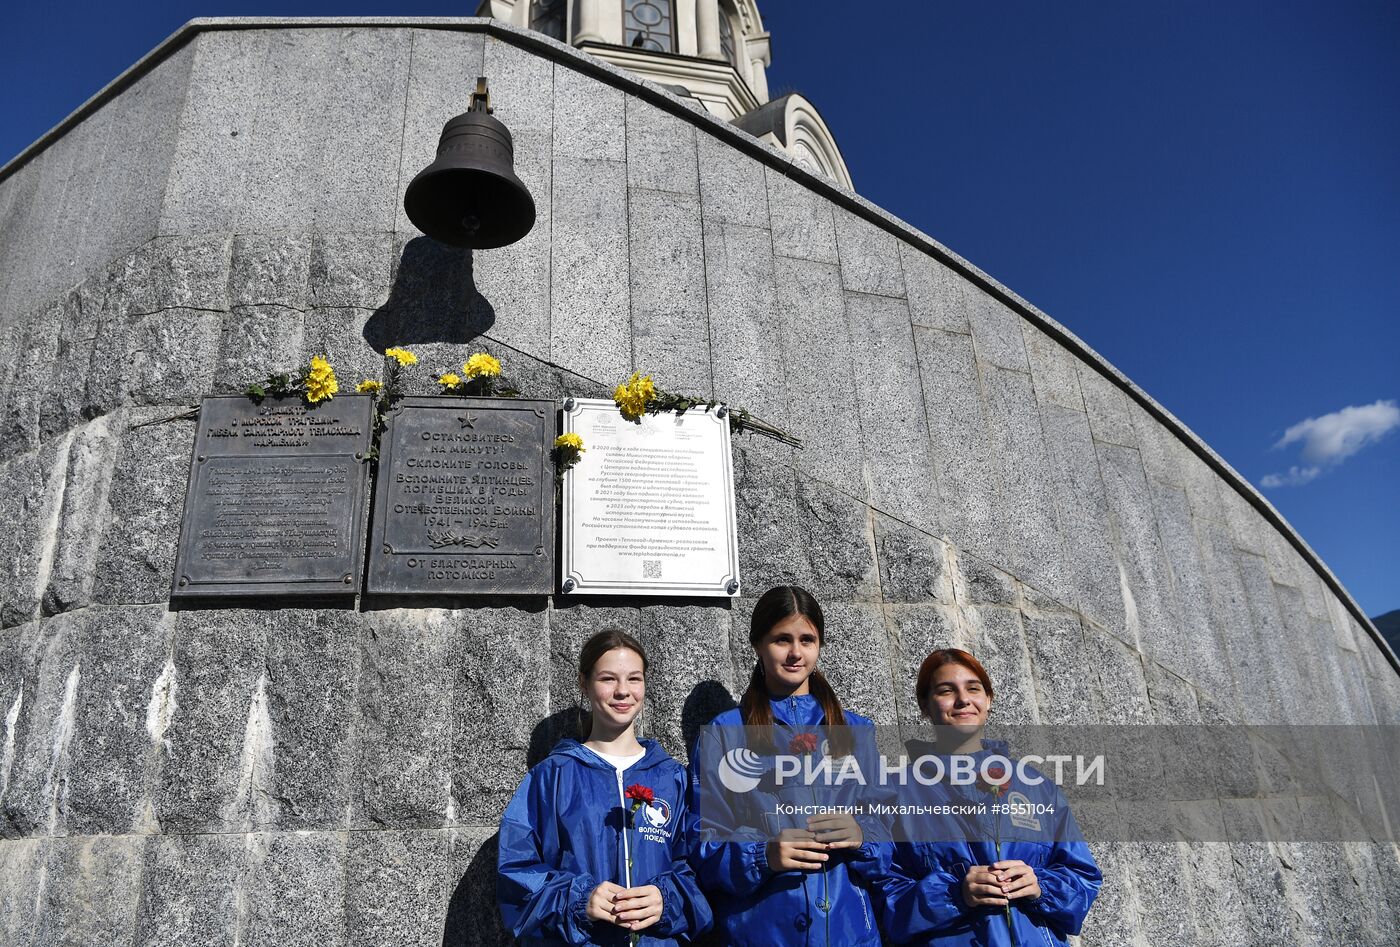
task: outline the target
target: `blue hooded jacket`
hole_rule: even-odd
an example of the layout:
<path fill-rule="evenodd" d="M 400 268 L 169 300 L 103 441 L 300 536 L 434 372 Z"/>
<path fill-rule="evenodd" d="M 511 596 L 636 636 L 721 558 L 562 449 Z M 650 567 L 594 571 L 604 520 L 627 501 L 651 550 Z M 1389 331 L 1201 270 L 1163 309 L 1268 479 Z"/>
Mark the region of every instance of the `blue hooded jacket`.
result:
<path fill-rule="evenodd" d="M 524 945 L 627 945 L 630 931 L 622 927 L 586 917 L 587 903 L 594 889 L 607 880 L 626 887 L 626 860 L 631 854 L 631 886 L 656 885 L 663 896 L 662 916 L 657 923 L 639 932 L 642 947 L 687 943 L 710 926 L 712 915 L 687 862 L 684 830 L 685 770 L 653 740 L 642 740 L 645 755 L 620 776 L 610 764 L 575 740 L 566 739 L 526 775 L 502 817 L 498 863 L 497 898 L 504 925 Z M 632 801 L 623 799 L 624 785 L 640 784 L 653 790 L 655 801 L 632 814 Z"/>
<path fill-rule="evenodd" d="M 1033 868 L 1042 892 L 1039 898 L 1011 900 L 1010 919 L 1017 947 L 1058 947 L 1079 930 L 1101 886 L 1102 876 L 1064 798 L 1053 782 L 1027 766 L 1025 774 L 1042 779 L 1037 785 L 1013 778 L 999 797 L 973 786 L 936 785 L 929 788 L 926 802 L 972 806 L 985 803 L 990 811 L 916 826 L 906 820 L 897 836 L 911 839 L 893 845 L 893 864 L 881 873 L 877 898 L 886 935 L 896 944 L 947 947 L 1011 947 L 1012 941 L 1004 907 L 968 907 L 961 898 L 961 884 L 970 867 L 1017 859 Z M 978 767 L 987 755 L 1008 756 L 1005 742 L 986 740 L 983 750 L 970 754 Z M 909 758 L 934 753 L 932 744 L 910 742 Z M 1008 804 L 1018 815 L 990 812 L 993 803 Z"/>
<path fill-rule="evenodd" d="M 775 801 L 807 803 L 812 801 L 799 786 L 785 787 L 776 796 L 758 790 L 738 797 L 700 785 L 700 751 L 692 750 L 688 818 L 691 857 L 701 888 L 710 895 L 725 944 L 734 947 L 781 947 L 785 945 L 829 945 L 833 947 L 877 947 L 881 943 L 874 908 L 865 887 L 865 872 L 880 868 L 880 826 L 859 819 L 866 840 L 859 848 L 832 851 L 823 871 L 769 871 L 766 851 L 767 841 L 783 828 L 806 828 L 806 815 L 793 815 L 778 821 L 772 814 Z M 815 697 L 804 695 L 770 700 L 780 745 L 799 729 L 809 731 L 825 724 L 825 714 Z M 742 712 L 737 708 L 718 715 L 710 726 L 742 728 Z M 845 710 L 846 723 L 851 726 L 873 726 L 868 719 Z M 697 795 L 704 791 L 704 819 L 696 811 Z M 743 813 L 732 810 L 735 803 L 747 807 Z"/>

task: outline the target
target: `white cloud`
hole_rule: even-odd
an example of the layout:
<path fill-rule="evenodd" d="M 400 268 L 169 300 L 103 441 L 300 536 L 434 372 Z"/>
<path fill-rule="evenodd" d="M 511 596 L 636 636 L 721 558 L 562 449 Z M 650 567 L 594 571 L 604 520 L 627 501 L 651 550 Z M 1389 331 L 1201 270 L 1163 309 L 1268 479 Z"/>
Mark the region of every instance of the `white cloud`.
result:
<path fill-rule="evenodd" d="M 1314 466 L 1301 468 L 1293 465 L 1286 473 L 1280 474 L 1275 473 L 1264 476 L 1260 482 L 1263 487 L 1271 489 L 1286 486 L 1297 486 L 1305 484 L 1316 478 L 1322 472 L 1320 467 Z"/>
<path fill-rule="evenodd" d="M 1373 404 L 1347 407 L 1320 417 L 1306 419 L 1289 427 L 1273 449 L 1280 449 L 1296 443 L 1302 443 L 1301 455 L 1307 466 L 1293 466 L 1283 473 L 1270 473 L 1260 480 L 1261 486 L 1267 489 L 1306 484 L 1320 476 L 1325 468 L 1336 465 L 1400 427 L 1400 408 L 1395 400 L 1379 400 Z"/>
<path fill-rule="evenodd" d="M 1400 425 L 1400 409 L 1395 400 L 1382 400 L 1366 406 L 1353 406 L 1316 418 L 1309 418 L 1290 427 L 1274 448 L 1281 448 L 1299 441 L 1303 442 L 1302 458 L 1311 463 L 1336 463 L 1354 454 L 1365 446 L 1376 441 Z"/>

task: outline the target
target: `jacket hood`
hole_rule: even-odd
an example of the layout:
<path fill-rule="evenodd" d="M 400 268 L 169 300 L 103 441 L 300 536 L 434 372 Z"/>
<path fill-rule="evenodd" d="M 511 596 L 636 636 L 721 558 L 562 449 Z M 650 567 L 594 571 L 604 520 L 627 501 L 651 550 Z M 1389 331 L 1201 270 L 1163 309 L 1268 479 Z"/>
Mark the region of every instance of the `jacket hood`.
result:
<path fill-rule="evenodd" d="M 564 738 L 552 750 L 548 757 L 570 758 L 588 767 L 614 773 L 614 768 L 594 752 L 574 738 Z M 656 740 L 642 739 L 638 741 L 644 749 L 644 754 L 641 760 L 631 765 L 628 770 L 650 769 L 672 759 Z"/>

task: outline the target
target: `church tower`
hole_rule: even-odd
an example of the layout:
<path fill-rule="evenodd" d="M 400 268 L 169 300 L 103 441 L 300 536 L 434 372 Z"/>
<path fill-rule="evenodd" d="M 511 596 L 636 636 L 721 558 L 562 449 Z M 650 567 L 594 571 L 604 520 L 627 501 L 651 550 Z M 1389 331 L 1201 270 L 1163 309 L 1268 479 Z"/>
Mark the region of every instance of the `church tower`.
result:
<path fill-rule="evenodd" d="M 835 139 L 814 105 L 796 92 L 770 99 L 766 71 L 771 62 L 770 38 L 753 0 L 553 0 L 482 0 L 478 13 L 536 31 L 580 49 L 692 99 L 710 113 L 733 124 L 788 155 L 805 168 L 853 191 L 853 184 Z"/>

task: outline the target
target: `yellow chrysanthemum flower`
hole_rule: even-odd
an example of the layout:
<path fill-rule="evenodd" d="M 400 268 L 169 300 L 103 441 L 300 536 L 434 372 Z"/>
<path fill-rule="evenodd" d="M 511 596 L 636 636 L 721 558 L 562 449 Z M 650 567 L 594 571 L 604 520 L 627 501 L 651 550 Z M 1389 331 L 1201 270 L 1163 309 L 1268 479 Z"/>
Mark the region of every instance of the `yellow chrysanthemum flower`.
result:
<path fill-rule="evenodd" d="M 554 442 L 554 447 L 571 449 L 581 453 L 585 452 L 584 442 L 580 435 L 576 433 L 570 432 L 558 436 Z"/>
<path fill-rule="evenodd" d="M 381 382 L 369 379 L 366 379 L 359 382 L 356 387 L 357 393 L 376 393 L 382 390 L 383 386 Z"/>
<path fill-rule="evenodd" d="M 486 376 L 493 377 L 501 375 L 501 364 L 496 358 L 486 353 L 478 353 L 471 355 L 463 367 L 464 375 L 469 379 Z"/>
<path fill-rule="evenodd" d="M 338 383 L 334 371 L 327 359 L 323 356 L 316 356 L 311 359 L 310 366 L 305 378 L 306 394 L 306 400 L 311 403 L 315 403 L 332 398 L 339 390 Z"/>
<path fill-rule="evenodd" d="M 656 390 L 651 376 L 642 376 L 635 371 L 627 383 L 617 386 L 614 393 L 614 399 L 624 417 L 630 420 L 636 420 L 646 413 L 648 403 L 655 397 Z"/>
<path fill-rule="evenodd" d="M 411 351 L 401 348 L 390 348 L 385 351 L 385 356 L 393 358 L 397 361 L 399 365 L 404 367 L 415 365 L 418 361 L 416 356 Z"/>
<path fill-rule="evenodd" d="M 452 387 L 461 384 L 461 378 L 454 373 L 444 373 L 438 377 L 439 383 L 446 387 Z"/>

